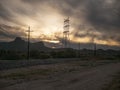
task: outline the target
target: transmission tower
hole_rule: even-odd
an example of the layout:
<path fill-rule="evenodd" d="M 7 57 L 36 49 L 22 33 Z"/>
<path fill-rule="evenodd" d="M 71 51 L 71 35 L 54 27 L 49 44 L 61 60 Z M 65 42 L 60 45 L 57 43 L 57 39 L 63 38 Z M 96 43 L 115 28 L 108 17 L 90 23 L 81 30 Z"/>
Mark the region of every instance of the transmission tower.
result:
<path fill-rule="evenodd" d="M 70 23 L 69 17 L 66 19 L 64 19 L 64 23 L 63 30 L 64 28 L 63 32 L 63 36 L 64 42 L 63 43 L 65 48 L 68 48 L 69 46 L 69 28 L 70 26 L 69 21 Z"/>

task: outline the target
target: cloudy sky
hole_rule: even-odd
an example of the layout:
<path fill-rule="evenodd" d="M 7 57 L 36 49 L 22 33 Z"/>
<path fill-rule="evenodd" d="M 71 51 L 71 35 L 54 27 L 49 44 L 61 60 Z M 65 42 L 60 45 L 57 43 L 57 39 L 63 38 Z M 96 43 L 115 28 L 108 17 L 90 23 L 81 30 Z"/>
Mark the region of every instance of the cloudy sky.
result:
<path fill-rule="evenodd" d="M 18 36 L 25 38 L 27 35 L 27 30 L 28 26 L 30 26 L 32 31 L 31 33 L 32 39 L 33 37 L 35 41 L 37 41 L 41 40 L 55 43 L 59 43 L 62 39 L 63 35 L 62 36 L 63 28 L 63 22 L 65 18 L 70 17 L 70 38 L 71 42 L 76 43 L 91 43 L 96 42 L 94 43 L 100 44 L 114 46 L 120 46 L 120 0 L 0 0 L 0 40 L 3 41 L 7 41 L 12 39 Z"/>

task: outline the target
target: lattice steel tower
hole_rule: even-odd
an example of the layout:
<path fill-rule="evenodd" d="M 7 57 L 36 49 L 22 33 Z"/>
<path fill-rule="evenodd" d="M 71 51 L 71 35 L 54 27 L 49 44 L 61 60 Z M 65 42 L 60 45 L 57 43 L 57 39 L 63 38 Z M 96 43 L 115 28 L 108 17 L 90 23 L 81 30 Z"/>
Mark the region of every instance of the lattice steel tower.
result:
<path fill-rule="evenodd" d="M 70 23 L 69 17 L 66 19 L 64 19 L 64 23 L 63 30 L 64 28 L 63 33 L 63 37 L 64 41 L 63 39 L 64 42 L 63 43 L 65 48 L 68 48 L 69 46 L 69 28 L 70 26 L 69 21 Z"/>

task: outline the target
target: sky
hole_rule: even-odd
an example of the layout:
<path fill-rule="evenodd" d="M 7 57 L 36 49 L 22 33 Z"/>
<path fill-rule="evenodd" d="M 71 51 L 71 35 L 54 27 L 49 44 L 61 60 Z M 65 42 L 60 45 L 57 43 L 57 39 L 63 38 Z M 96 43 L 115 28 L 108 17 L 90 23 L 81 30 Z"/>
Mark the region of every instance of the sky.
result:
<path fill-rule="evenodd" d="M 64 20 L 68 17 L 70 18 L 70 42 L 73 43 L 95 43 L 105 45 L 116 46 L 120 46 L 120 0 L 0 0 L 0 41 L 8 41 L 14 39 L 14 38 L 20 36 L 18 37 L 26 38 L 27 36 L 27 32 L 26 32 L 29 26 L 31 27 L 31 40 L 34 41 L 39 41 L 41 40 L 47 42 L 53 43 L 57 43 L 58 45 L 62 45 L 63 35 L 63 24 Z"/>

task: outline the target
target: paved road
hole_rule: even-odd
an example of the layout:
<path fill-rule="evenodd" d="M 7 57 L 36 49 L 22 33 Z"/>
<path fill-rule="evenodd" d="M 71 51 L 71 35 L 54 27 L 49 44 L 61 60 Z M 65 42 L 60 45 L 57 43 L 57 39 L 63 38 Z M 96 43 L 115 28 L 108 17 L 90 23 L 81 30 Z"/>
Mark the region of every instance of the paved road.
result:
<path fill-rule="evenodd" d="M 120 71 L 120 63 L 112 63 L 114 64 L 109 64 L 96 67 L 90 69 L 82 72 L 75 72 L 68 74 L 63 74 L 63 75 L 52 78 L 51 78 L 44 80 L 38 80 L 25 83 L 19 84 L 14 85 L 9 87 L 4 88 L 3 90 L 101 90 L 104 84 L 110 83 L 109 82 L 112 78 L 112 76 L 110 76 Z"/>

